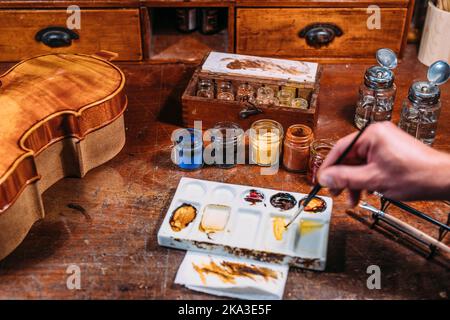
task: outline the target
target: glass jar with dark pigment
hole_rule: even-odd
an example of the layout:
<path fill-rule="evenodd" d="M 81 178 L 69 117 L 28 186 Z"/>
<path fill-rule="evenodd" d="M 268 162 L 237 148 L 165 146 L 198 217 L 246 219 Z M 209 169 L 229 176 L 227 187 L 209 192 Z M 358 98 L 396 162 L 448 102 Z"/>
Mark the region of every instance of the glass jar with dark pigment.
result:
<path fill-rule="evenodd" d="M 172 161 L 182 169 L 185 170 L 195 170 L 200 169 L 203 165 L 203 144 L 202 131 L 195 129 L 191 128 L 185 129 L 176 129 L 172 135 L 172 140 L 174 144 L 172 150 Z"/>
<path fill-rule="evenodd" d="M 201 23 L 200 27 L 201 27 L 200 31 L 204 34 L 211 34 L 215 33 L 219 31 L 219 10 L 214 8 L 203 8 L 205 9 L 201 9 Z"/>
<path fill-rule="evenodd" d="M 244 131 L 238 124 L 231 122 L 218 122 L 211 130 L 211 140 L 213 144 L 214 150 L 215 166 L 222 168 L 230 168 L 234 167 L 239 163 L 243 163 L 245 159 L 245 150 L 243 146 L 244 140 Z"/>
<path fill-rule="evenodd" d="M 195 31 L 197 27 L 197 9 L 195 8 L 179 8 L 175 10 L 176 16 L 176 24 L 177 28 L 180 32 L 187 33 Z"/>
<path fill-rule="evenodd" d="M 310 153 L 308 169 L 307 175 L 307 179 L 310 184 L 317 184 L 317 173 L 320 167 L 328 154 L 335 145 L 335 141 L 330 139 L 317 139 L 312 142 L 310 146 Z"/>
<path fill-rule="evenodd" d="M 308 167 L 308 163 L 310 151 L 310 145 L 313 139 L 313 134 L 312 129 L 305 125 L 296 124 L 291 126 L 287 129 L 285 138 L 284 143 L 283 160 L 283 164 L 286 169 L 290 171 L 299 172 L 306 172 Z"/>

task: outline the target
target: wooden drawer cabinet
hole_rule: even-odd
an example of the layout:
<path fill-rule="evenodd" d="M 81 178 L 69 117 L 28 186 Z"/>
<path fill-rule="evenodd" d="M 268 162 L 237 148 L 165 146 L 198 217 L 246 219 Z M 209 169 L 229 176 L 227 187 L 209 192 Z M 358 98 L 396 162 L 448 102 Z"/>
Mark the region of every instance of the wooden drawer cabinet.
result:
<path fill-rule="evenodd" d="M 69 15 L 62 9 L 56 10 L 0 10 L 0 61 L 16 61 L 40 54 L 62 52 L 92 54 L 101 50 L 113 51 L 119 54 L 117 60 L 128 61 L 142 60 L 142 50 L 139 9 L 116 9 L 92 10 L 84 9 L 81 13 L 81 30 L 74 30 L 78 35 L 78 39 L 72 41 L 71 45 L 63 47 L 51 47 L 35 39 L 36 34 L 41 30 L 50 27 L 66 27 L 66 21 Z"/>
<path fill-rule="evenodd" d="M 366 8 L 237 8 L 236 37 L 236 53 L 246 54 L 300 58 L 316 60 L 329 60 L 333 61 L 359 59 L 373 59 L 376 50 L 381 47 L 389 47 L 397 53 L 401 51 L 408 13 L 408 8 L 381 8 L 381 28 L 369 30 L 367 26 L 368 13 Z M 301 30 L 314 24 L 330 24 L 338 27 L 342 32 L 341 36 L 336 35 L 327 45 L 316 47 L 307 43 L 306 38 L 300 36 Z"/>

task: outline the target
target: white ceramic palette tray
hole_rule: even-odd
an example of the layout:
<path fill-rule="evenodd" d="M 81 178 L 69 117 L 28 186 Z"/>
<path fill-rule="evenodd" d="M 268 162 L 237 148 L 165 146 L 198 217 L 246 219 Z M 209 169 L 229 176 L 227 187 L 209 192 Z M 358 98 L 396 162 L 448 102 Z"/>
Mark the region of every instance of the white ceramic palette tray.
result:
<path fill-rule="evenodd" d="M 282 239 L 276 239 L 274 228 L 274 221 L 282 219 L 287 223 L 296 212 L 299 201 L 306 197 L 306 194 L 239 185 L 230 184 L 187 178 L 182 178 L 180 182 L 158 233 L 158 241 L 159 245 L 181 249 L 212 253 L 225 256 L 229 255 L 278 264 L 287 264 L 308 269 L 325 270 L 330 219 L 332 210 L 332 199 L 320 196 L 325 205 L 321 212 L 303 212 L 296 220 L 282 235 Z M 287 197 L 295 203 L 292 208 L 286 210 L 273 206 L 271 199 L 275 199 L 281 194 L 285 198 Z M 181 216 L 190 218 L 179 224 Z M 255 201 L 255 190 L 259 198 Z M 188 209 L 184 211 L 176 210 L 180 208 Z M 252 194 L 249 201 L 250 191 Z"/>

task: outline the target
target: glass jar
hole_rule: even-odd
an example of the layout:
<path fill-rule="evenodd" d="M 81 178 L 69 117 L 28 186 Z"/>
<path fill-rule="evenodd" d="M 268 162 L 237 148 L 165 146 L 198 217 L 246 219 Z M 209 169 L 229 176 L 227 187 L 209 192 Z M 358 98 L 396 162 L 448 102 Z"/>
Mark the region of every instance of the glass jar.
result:
<path fill-rule="evenodd" d="M 176 25 L 178 30 L 185 33 L 192 32 L 197 28 L 197 9 L 193 8 L 178 8 L 180 9 L 176 9 Z"/>
<path fill-rule="evenodd" d="M 234 96 L 232 83 L 229 81 L 219 81 L 217 84 L 217 99 L 221 100 L 234 101 Z"/>
<path fill-rule="evenodd" d="M 289 127 L 286 132 L 286 136 L 284 142 L 283 160 L 283 164 L 286 169 L 290 171 L 299 172 L 304 172 L 307 170 L 310 151 L 310 145 L 313 139 L 313 133 L 311 128 L 305 125 L 296 124 Z"/>
<path fill-rule="evenodd" d="M 279 96 L 278 95 L 279 89 L 280 91 L 280 86 L 276 85 L 266 85 L 264 86 L 269 87 L 273 90 L 274 96 L 275 97 Z"/>
<path fill-rule="evenodd" d="M 366 70 L 365 81 L 359 88 L 359 98 L 356 106 L 355 117 L 354 121 L 357 128 L 361 129 L 365 126 L 367 122 L 372 122 L 389 121 L 391 120 L 396 91 L 396 87 L 394 83 L 394 76 L 391 70 L 379 66 L 375 66 Z"/>
<path fill-rule="evenodd" d="M 246 101 L 253 102 L 255 99 L 255 91 L 253 87 L 248 83 L 243 83 L 238 86 L 238 87 L 236 95 L 236 100 L 240 102 Z"/>
<path fill-rule="evenodd" d="M 201 33 L 206 34 L 211 34 L 216 33 L 219 29 L 219 10 L 214 8 L 203 8 L 205 9 L 201 9 L 201 30 L 200 28 Z"/>
<path fill-rule="evenodd" d="M 287 107 L 291 107 L 292 103 L 293 95 L 291 90 L 287 90 L 286 88 L 282 88 L 278 93 L 278 105 L 280 106 Z"/>
<path fill-rule="evenodd" d="M 272 105 L 274 101 L 274 92 L 272 88 L 264 86 L 257 88 L 256 104 L 259 105 Z"/>
<path fill-rule="evenodd" d="M 249 134 L 250 152 L 250 158 L 252 163 L 255 163 L 260 166 L 273 166 L 278 164 L 281 153 L 283 134 L 284 136 L 283 128 L 281 124 L 273 120 L 266 119 L 262 119 L 252 123 Z"/>
<path fill-rule="evenodd" d="M 238 124 L 231 122 L 218 122 L 211 130 L 211 139 L 214 149 L 213 154 L 216 166 L 222 168 L 230 168 L 234 167 L 239 163 L 243 163 L 245 159 L 245 146 L 243 145 L 244 141 L 244 131 Z"/>
<path fill-rule="evenodd" d="M 208 79 L 200 79 L 198 83 L 197 92 L 197 96 L 200 97 L 213 99 L 214 97 L 214 86 L 212 80 Z"/>
<path fill-rule="evenodd" d="M 441 108 L 440 97 L 440 91 L 439 87 L 428 82 L 420 81 L 418 82 L 414 82 L 410 88 L 408 98 L 403 103 L 400 119 L 399 127 L 414 137 L 428 145 L 432 145 L 435 139 L 437 126 Z"/>
<path fill-rule="evenodd" d="M 354 122 L 357 128 L 361 129 L 369 122 L 391 121 L 392 113 L 396 91 L 396 87 L 394 83 L 394 74 L 391 70 L 396 68 L 397 64 L 397 58 L 395 53 L 391 49 L 383 48 L 376 51 L 376 59 L 379 65 L 373 66 L 367 69 L 364 76 L 364 82 L 359 89 L 359 97 L 356 105 Z"/>
<path fill-rule="evenodd" d="M 288 86 L 282 86 L 282 90 L 288 91 L 292 93 L 292 97 L 293 99 L 297 97 L 297 89 L 296 87 Z"/>
<path fill-rule="evenodd" d="M 174 144 L 172 148 L 172 161 L 182 169 L 185 170 L 195 170 L 200 169 L 203 165 L 203 146 L 202 131 L 195 129 L 191 128 L 185 129 L 184 128 L 175 130 L 172 134 L 172 140 Z"/>
<path fill-rule="evenodd" d="M 292 100 L 291 106 L 294 108 L 300 109 L 304 109 L 304 110 L 308 109 L 308 101 L 306 99 L 302 98 L 296 98 Z"/>
<path fill-rule="evenodd" d="M 309 165 L 308 163 L 307 179 L 309 183 L 313 185 L 317 183 L 317 173 L 321 165 L 325 159 L 328 154 L 335 145 L 335 141 L 328 139 L 316 139 L 311 143 L 310 148 Z"/>

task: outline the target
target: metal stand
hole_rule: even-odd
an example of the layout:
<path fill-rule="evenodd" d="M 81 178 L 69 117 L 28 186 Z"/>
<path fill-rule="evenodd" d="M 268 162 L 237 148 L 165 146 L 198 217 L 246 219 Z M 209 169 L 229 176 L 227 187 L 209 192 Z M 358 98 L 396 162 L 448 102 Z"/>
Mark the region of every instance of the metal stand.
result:
<path fill-rule="evenodd" d="M 447 220 L 445 224 L 418 210 L 409 206 L 404 203 L 384 197 L 384 196 L 378 193 L 373 193 L 380 197 L 380 210 L 384 212 L 392 205 L 420 218 L 438 227 L 439 227 L 437 241 L 442 241 L 448 233 L 450 229 L 450 212 L 448 213 Z M 427 257 L 427 259 L 433 258 L 436 253 L 436 246 L 427 244 L 412 234 L 384 220 L 382 221 L 386 223 L 392 227 L 406 234 L 421 243 L 426 244 L 426 246 L 429 250 Z M 380 219 L 378 215 L 374 214 L 372 216 L 374 220 L 370 228 L 373 228 L 379 223 Z"/>

